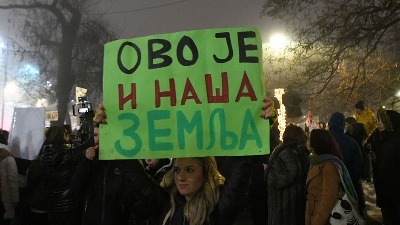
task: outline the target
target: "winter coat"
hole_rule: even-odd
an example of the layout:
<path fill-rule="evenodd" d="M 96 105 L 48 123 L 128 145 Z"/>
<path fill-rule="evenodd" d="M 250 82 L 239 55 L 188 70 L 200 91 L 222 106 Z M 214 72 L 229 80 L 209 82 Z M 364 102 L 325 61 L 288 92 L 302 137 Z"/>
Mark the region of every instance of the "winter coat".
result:
<path fill-rule="evenodd" d="M 364 124 L 368 137 L 377 127 L 377 122 L 374 114 L 371 109 L 367 108 L 366 108 L 363 110 L 358 114 L 359 113 L 354 114 L 354 117 L 358 123 L 360 123 Z"/>
<path fill-rule="evenodd" d="M 329 161 L 324 162 L 316 165 L 311 166 L 307 176 L 307 182 L 306 180 L 307 190 L 306 213 L 305 215 L 306 225 L 325 225 L 329 224 L 329 220 L 331 212 L 336 203 L 339 196 L 340 186 L 340 177 L 337 168 L 334 163 Z"/>
<path fill-rule="evenodd" d="M 268 191 L 268 225 L 304 225 L 305 204 L 306 194 L 306 180 L 309 167 L 309 151 L 304 147 L 299 147 L 295 144 L 282 144 L 277 147 L 271 155 L 265 175 Z"/>
<path fill-rule="evenodd" d="M 165 217 L 170 208 L 170 197 L 168 191 L 162 188 L 144 172 L 143 168 L 138 162 L 125 160 L 121 166 L 121 170 L 126 178 L 128 191 L 125 197 L 125 203 L 126 207 L 130 207 L 139 216 L 157 218 L 158 224 L 162 224 Z M 233 224 L 237 216 L 244 205 L 245 201 L 245 196 L 249 187 L 252 168 L 252 163 L 254 163 L 254 157 L 230 157 L 233 163 L 230 179 L 225 180 L 225 185 L 221 188 L 218 202 L 213 211 L 209 216 L 207 225 L 224 225 Z M 181 225 L 186 224 L 183 211 L 186 201 L 183 196 L 180 196 L 174 213 L 166 223 L 168 225 Z"/>
<path fill-rule="evenodd" d="M 400 134 L 393 131 L 385 131 L 387 130 L 381 132 L 377 129 L 370 137 L 367 142 L 370 143 L 372 148 L 372 152 L 375 156 L 375 160 L 372 160 L 374 182 L 376 194 L 376 199 L 378 207 L 389 206 L 395 203 L 398 204 L 400 203 L 400 175 Z"/>
<path fill-rule="evenodd" d="M 85 192 L 86 194 L 82 225 L 128 225 L 130 211 L 123 207 L 123 203 L 125 187 L 126 186 L 122 175 L 118 166 L 118 160 L 97 160 L 99 159 L 90 160 L 85 157 L 80 163 L 72 180 L 72 187 L 75 192 Z"/>
<path fill-rule="evenodd" d="M 343 113 L 333 113 L 328 123 L 329 131 L 334 137 L 344 158 L 344 163 L 348 170 L 353 181 L 359 180 L 362 174 L 364 166 L 364 160 L 361 151 L 357 142 L 353 138 L 349 136 L 344 133 L 345 125 L 345 119 Z"/>
<path fill-rule="evenodd" d="M 42 164 L 40 160 L 41 159 L 37 159 L 33 160 L 30 166 L 27 171 L 27 183 L 28 199 L 31 209 L 38 210 L 43 212 L 47 212 L 48 208 L 48 202 L 46 190 L 45 185 L 45 178 Z"/>
<path fill-rule="evenodd" d="M 15 217 L 15 206 L 19 201 L 19 195 L 18 176 L 18 172 L 16 163 L 14 159 L 8 151 L 0 148 L 0 184 L 1 200 L 0 204 L 2 203 L 5 209 L 4 219 L 11 219 Z"/>
<path fill-rule="evenodd" d="M 59 214 L 69 212 L 77 212 L 82 210 L 84 201 L 84 197 L 83 193 L 73 193 L 71 190 L 71 179 L 79 162 L 84 156 L 84 152 L 88 146 L 82 145 L 78 147 L 74 147 L 68 144 L 65 144 L 60 146 L 49 145 L 45 145 L 43 151 L 43 155 L 41 159 L 44 167 L 45 177 L 45 186 L 48 194 L 49 206 L 48 212 L 51 214 Z"/>

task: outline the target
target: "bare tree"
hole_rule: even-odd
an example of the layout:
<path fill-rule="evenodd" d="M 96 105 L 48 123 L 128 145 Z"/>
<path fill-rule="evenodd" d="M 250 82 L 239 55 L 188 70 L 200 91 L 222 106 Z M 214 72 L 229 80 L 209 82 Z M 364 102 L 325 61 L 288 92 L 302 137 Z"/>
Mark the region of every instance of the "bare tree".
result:
<path fill-rule="evenodd" d="M 333 110 L 351 110 L 357 100 L 363 99 L 369 103 L 372 108 L 380 104 L 398 91 L 400 80 L 398 64 L 399 60 L 399 44 L 400 38 L 397 34 L 400 20 L 400 3 L 395 0 L 367 0 L 363 1 L 351 0 L 267 0 L 262 11 L 262 15 L 267 15 L 273 18 L 284 21 L 294 34 L 295 43 L 288 47 L 284 56 L 269 56 L 269 77 L 275 80 L 276 84 L 283 85 L 302 94 L 307 97 L 308 107 L 323 113 L 329 113 Z"/>
<path fill-rule="evenodd" d="M 91 0 L 45 0 L 41 1 L 33 0 L 10 1 L 8 4 L 4 3 L 0 4 L 0 9 L 11 10 L 25 11 L 22 32 L 22 37 L 29 45 L 29 51 L 24 51 L 24 54 L 28 54 L 32 58 L 40 65 L 40 78 L 36 79 L 36 82 L 41 83 L 43 94 L 51 94 L 54 90 L 58 104 L 59 117 L 58 124 L 64 124 L 67 112 L 67 107 L 72 95 L 72 90 L 75 85 L 83 87 L 91 87 L 97 90 L 101 89 L 103 50 L 103 44 L 112 38 L 112 34 L 110 34 L 102 23 L 94 18 L 90 18 L 88 12 L 93 6 Z M 100 95 L 100 90 L 96 94 Z"/>

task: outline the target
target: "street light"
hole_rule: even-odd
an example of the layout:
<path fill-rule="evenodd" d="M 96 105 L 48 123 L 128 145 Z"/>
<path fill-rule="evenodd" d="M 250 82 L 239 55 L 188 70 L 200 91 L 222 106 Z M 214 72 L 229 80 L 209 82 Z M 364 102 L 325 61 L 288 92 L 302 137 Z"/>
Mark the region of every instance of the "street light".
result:
<path fill-rule="evenodd" d="M 289 44 L 289 40 L 288 39 L 285 35 L 281 34 L 278 33 L 271 36 L 269 42 L 269 46 L 273 49 L 283 49 Z"/>

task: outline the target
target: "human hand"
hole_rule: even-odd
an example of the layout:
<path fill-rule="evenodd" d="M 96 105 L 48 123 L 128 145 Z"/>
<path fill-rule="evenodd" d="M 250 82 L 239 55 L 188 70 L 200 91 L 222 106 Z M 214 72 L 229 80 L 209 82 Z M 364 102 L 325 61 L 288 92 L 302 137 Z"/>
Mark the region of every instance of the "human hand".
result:
<path fill-rule="evenodd" d="M 92 160 L 95 158 L 96 152 L 97 151 L 96 147 L 90 147 L 85 151 L 85 155 L 87 159 Z"/>
<path fill-rule="evenodd" d="M 268 168 L 268 164 L 263 163 L 262 165 L 263 165 L 264 170 L 265 172 Z"/>
<path fill-rule="evenodd" d="M 93 121 L 96 123 L 103 124 L 107 124 L 106 118 L 107 118 L 105 111 L 104 105 L 101 102 L 96 109 L 95 118 L 94 116 Z"/>
<path fill-rule="evenodd" d="M 265 119 L 276 118 L 276 111 L 274 107 L 274 102 L 269 97 L 265 97 L 263 100 L 263 104 L 264 103 L 262 107 L 263 113 L 259 116 Z"/>

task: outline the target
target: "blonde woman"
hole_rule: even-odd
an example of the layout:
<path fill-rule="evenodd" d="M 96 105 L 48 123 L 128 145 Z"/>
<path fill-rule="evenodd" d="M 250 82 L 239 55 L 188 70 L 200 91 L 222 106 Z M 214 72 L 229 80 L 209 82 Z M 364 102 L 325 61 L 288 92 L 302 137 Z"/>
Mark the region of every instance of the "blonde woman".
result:
<path fill-rule="evenodd" d="M 223 176 L 218 172 L 214 157 L 200 157 L 198 158 L 178 158 L 173 160 L 173 167 L 164 177 L 161 186 L 152 180 L 144 171 L 142 165 L 135 160 L 132 161 L 124 160 L 120 162 L 119 169 L 127 181 L 127 191 L 125 195 L 124 207 L 130 207 L 138 218 L 149 218 L 149 224 L 177 225 L 199 225 L 208 224 L 212 225 L 233 224 L 244 203 L 245 195 L 248 190 L 254 157 L 230 157 L 234 165 L 231 171 L 230 180 L 226 182 Z"/>
<path fill-rule="evenodd" d="M 128 208 L 134 212 L 137 217 L 149 219 L 148 224 L 177 225 L 224 225 L 233 224 L 237 216 L 245 203 L 245 196 L 248 191 L 253 164 L 255 157 L 249 157 L 229 157 L 232 168 L 229 176 L 229 180 L 225 181 L 224 177 L 218 172 L 216 163 L 214 157 L 177 158 L 173 162 L 173 169 L 168 172 L 161 183 L 161 186 L 153 180 L 146 174 L 142 165 L 136 160 L 122 160 L 118 166 L 125 179 L 127 191 L 124 196 L 124 208 Z M 272 101 L 268 98 L 264 101 L 262 117 L 268 118 L 275 114 Z M 104 108 L 101 104 L 97 110 L 95 120 L 106 125 Z"/>

